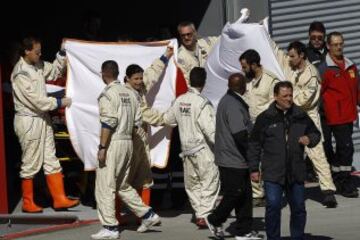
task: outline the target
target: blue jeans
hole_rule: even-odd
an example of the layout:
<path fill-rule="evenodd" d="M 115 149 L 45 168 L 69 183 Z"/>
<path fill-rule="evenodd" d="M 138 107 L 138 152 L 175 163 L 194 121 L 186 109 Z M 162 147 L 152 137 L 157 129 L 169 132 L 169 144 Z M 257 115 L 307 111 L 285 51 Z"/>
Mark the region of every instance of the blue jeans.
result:
<path fill-rule="evenodd" d="M 303 183 L 294 183 L 290 185 L 286 186 L 271 182 L 265 180 L 264 185 L 266 200 L 266 207 L 265 220 L 267 239 L 270 240 L 280 240 L 281 222 L 281 204 L 284 191 L 288 202 L 290 206 L 291 215 L 290 222 L 290 231 L 292 240 L 304 240 L 305 238 L 304 230 L 305 230 L 306 219 L 305 198 L 304 196 L 305 192 L 305 188 Z"/>

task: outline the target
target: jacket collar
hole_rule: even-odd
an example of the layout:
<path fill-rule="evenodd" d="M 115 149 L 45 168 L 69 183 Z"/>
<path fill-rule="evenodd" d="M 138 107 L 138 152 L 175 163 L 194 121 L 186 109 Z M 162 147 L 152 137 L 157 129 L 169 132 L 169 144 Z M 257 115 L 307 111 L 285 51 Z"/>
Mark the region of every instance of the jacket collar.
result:
<path fill-rule="evenodd" d="M 308 47 L 308 49 L 309 47 L 312 51 L 317 52 L 321 54 L 327 53 L 327 48 L 325 42 L 323 48 L 319 49 L 314 48 L 314 47 L 309 40 Z"/>
<path fill-rule="evenodd" d="M 326 63 L 328 67 L 335 67 L 339 68 L 337 64 L 333 61 L 329 53 L 327 53 L 326 58 Z M 353 65 L 355 64 L 349 59 L 344 56 L 345 64 L 345 69 L 347 69 Z"/>
<path fill-rule="evenodd" d="M 293 117 L 297 117 L 304 116 L 305 112 L 301 110 L 302 109 L 295 104 L 293 104 L 291 108 L 288 110 L 286 114 L 289 114 L 293 116 Z M 266 110 L 265 114 L 272 117 L 277 115 L 279 111 L 277 107 L 276 108 L 276 103 L 274 100 L 270 105 L 268 109 Z"/>
<path fill-rule="evenodd" d="M 189 92 L 199 95 L 201 94 L 199 90 L 193 87 L 189 87 L 188 92 Z"/>
<path fill-rule="evenodd" d="M 43 63 L 40 59 L 39 63 L 34 65 L 27 63 L 23 57 L 20 57 L 20 63 L 27 68 L 37 71 L 43 64 Z"/>
<path fill-rule="evenodd" d="M 237 100 L 244 106 L 247 111 L 249 108 L 248 104 L 244 101 L 242 97 L 237 94 L 233 91 L 229 89 L 227 92 L 227 94 L 233 97 Z"/>

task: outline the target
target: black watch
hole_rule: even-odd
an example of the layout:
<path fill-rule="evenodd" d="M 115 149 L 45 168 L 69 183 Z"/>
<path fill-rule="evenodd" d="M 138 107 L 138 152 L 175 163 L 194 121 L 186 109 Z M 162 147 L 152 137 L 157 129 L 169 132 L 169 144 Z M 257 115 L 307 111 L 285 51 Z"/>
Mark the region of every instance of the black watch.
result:
<path fill-rule="evenodd" d="M 101 145 L 100 143 L 98 147 L 99 150 L 106 149 L 106 146 Z"/>

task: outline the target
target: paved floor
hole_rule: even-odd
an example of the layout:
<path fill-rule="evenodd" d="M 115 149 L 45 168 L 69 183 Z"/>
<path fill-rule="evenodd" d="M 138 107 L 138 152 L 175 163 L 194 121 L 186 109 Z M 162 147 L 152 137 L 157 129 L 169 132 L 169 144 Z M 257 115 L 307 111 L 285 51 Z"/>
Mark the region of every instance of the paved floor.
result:
<path fill-rule="evenodd" d="M 326 209 L 320 204 L 321 198 L 318 187 L 307 188 L 307 224 L 306 226 L 307 240 L 355 240 L 360 239 L 360 198 L 354 199 L 348 199 L 337 195 L 339 206 L 334 209 Z M 191 216 L 190 208 L 184 212 L 174 211 L 163 211 L 159 212 L 162 218 L 162 225 L 154 228 L 151 232 L 140 234 L 136 232 L 136 224 L 133 222 L 127 226 L 122 228 L 121 239 L 132 240 L 132 239 L 141 240 L 168 240 L 201 240 L 212 239 L 210 232 L 207 230 L 198 230 L 191 221 Z M 100 224 L 96 223 L 85 226 L 21 238 L 19 239 L 36 240 L 50 239 L 63 240 L 75 240 L 90 239 L 90 235 L 94 233 L 100 229 Z M 264 208 L 254 208 L 254 224 L 256 229 L 264 234 Z M 289 233 L 289 209 L 287 205 L 283 210 L 282 215 L 282 231 L 283 239 L 290 240 Z M 232 217 L 227 220 L 225 227 L 226 231 L 226 239 L 234 239 L 231 235 L 232 223 L 235 219 Z"/>

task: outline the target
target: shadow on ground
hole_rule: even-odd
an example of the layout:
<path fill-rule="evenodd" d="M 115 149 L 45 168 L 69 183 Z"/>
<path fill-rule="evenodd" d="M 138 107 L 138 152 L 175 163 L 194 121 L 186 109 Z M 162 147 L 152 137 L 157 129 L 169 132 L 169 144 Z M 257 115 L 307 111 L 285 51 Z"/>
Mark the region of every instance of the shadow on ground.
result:
<path fill-rule="evenodd" d="M 305 235 L 305 239 L 308 240 L 333 240 L 333 238 L 331 237 L 318 235 L 306 234 Z M 291 240 L 291 237 L 282 237 L 284 238 L 280 238 L 283 240 Z"/>

